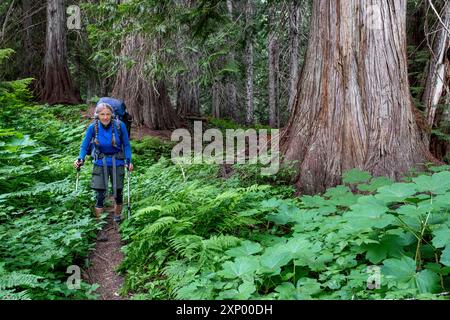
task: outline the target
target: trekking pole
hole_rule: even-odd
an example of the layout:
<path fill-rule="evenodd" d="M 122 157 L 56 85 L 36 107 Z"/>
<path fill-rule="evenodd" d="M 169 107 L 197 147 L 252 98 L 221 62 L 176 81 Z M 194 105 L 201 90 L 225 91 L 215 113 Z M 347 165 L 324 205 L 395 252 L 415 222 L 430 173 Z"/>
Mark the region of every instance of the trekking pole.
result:
<path fill-rule="evenodd" d="M 80 172 L 81 168 L 79 167 L 77 167 L 76 183 L 76 187 L 75 191 L 77 192 L 78 191 L 79 183 Z"/>
<path fill-rule="evenodd" d="M 130 174 L 129 167 L 127 167 L 128 171 L 127 176 L 127 184 L 128 200 L 127 210 L 128 214 L 128 219 L 132 218 L 131 217 L 131 211 L 130 194 Z"/>

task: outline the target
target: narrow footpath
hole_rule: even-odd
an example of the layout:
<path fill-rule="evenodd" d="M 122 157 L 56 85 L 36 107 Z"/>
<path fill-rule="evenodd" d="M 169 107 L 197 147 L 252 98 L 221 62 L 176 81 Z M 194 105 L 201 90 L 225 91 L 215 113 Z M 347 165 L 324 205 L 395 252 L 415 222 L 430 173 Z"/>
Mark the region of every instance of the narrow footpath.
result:
<path fill-rule="evenodd" d="M 108 213 L 107 222 L 103 227 L 109 241 L 103 242 L 97 240 L 95 249 L 91 253 L 89 257 L 90 265 L 86 271 L 84 276 L 85 280 L 91 284 L 97 283 L 100 287 L 94 292 L 99 295 L 98 300 L 126 300 L 129 298 L 120 296 L 119 292 L 122 286 L 124 281 L 123 277 L 116 273 L 116 269 L 123 259 L 123 255 L 121 251 L 122 243 L 119 231 L 119 227 L 113 220 L 113 205 L 104 209 Z"/>

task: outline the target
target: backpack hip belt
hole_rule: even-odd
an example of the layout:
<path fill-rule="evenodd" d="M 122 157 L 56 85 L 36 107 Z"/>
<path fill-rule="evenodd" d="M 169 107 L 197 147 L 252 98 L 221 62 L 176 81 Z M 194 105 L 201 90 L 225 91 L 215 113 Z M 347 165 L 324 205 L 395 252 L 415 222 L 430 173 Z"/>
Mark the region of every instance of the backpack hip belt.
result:
<path fill-rule="evenodd" d="M 114 154 L 106 154 L 98 152 L 95 153 L 94 161 L 95 160 L 103 159 L 109 157 L 113 158 L 113 157 L 118 160 L 125 160 L 124 152 L 122 151 L 120 151 Z"/>

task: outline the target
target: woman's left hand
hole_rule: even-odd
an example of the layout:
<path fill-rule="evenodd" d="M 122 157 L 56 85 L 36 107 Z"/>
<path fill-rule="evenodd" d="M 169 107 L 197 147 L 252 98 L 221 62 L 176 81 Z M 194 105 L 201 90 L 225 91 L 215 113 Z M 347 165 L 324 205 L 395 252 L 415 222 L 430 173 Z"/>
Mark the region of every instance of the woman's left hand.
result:
<path fill-rule="evenodd" d="M 133 164 L 131 163 L 127 165 L 126 166 L 130 173 L 131 172 L 132 172 L 134 168 Z"/>

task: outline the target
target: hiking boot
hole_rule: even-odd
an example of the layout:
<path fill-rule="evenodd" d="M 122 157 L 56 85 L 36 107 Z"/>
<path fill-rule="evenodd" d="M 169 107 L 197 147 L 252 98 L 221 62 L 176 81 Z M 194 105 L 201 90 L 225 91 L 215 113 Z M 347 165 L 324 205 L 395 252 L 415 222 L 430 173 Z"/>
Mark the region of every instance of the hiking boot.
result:
<path fill-rule="evenodd" d="M 121 221 L 121 217 L 119 214 L 118 216 L 114 216 L 113 219 L 113 221 L 117 223 L 118 225 Z"/>
<path fill-rule="evenodd" d="M 108 238 L 106 232 L 105 233 L 102 229 L 99 233 L 97 240 L 103 242 L 109 241 L 108 240 Z"/>

